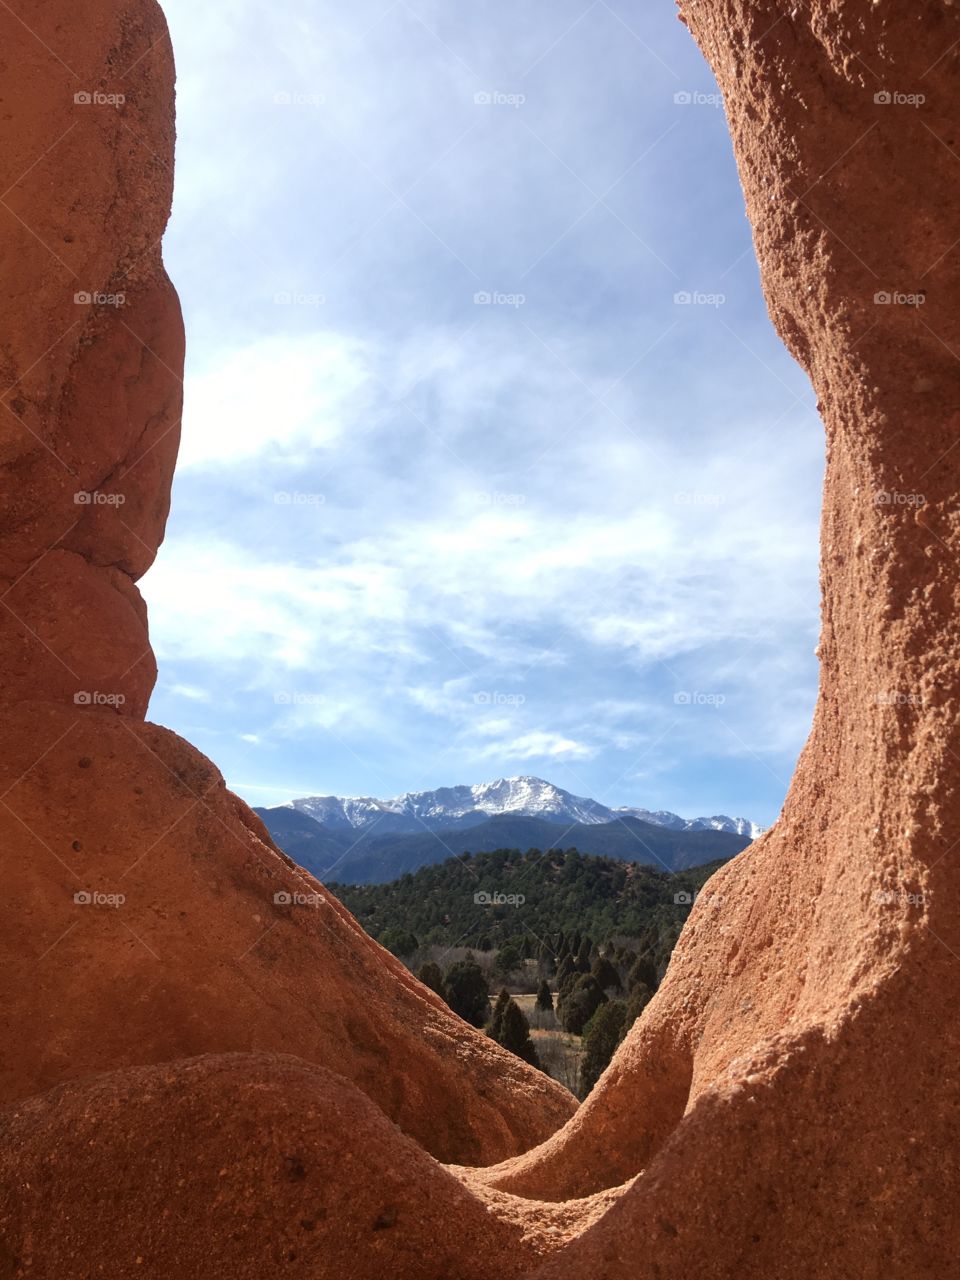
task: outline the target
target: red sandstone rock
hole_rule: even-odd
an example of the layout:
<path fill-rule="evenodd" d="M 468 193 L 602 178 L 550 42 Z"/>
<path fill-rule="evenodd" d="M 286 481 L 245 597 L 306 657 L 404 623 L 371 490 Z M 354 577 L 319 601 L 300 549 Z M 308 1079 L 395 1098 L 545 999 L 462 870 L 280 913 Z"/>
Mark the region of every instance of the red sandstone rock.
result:
<path fill-rule="evenodd" d="M 524 1150 L 563 1124 L 575 1107 L 567 1091 L 470 1027 L 369 937 L 325 889 L 273 848 L 258 818 L 228 790 L 212 762 L 170 732 L 113 715 L 35 704 L 6 714 L 5 729 L 17 746 L 17 764 L 0 761 L 0 845 L 7 853 L 0 918 L 3 1037 L 8 1046 L 0 1071 L 0 1100 L 13 1101 L 92 1072 L 226 1050 L 264 1050 L 294 1054 L 348 1078 L 436 1157 L 477 1165 Z"/>
<path fill-rule="evenodd" d="M 211 1274 L 206 1238 L 215 1163 L 227 1152 L 212 1263 L 228 1274 L 289 1274 L 294 1215 L 307 1210 L 273 1175 L 286 1125 L 324 1170 L 340 1160 L 339 1235 L 300 1266 L 308 1277 L 484 1277 L 525 1272 L 538 1280 L 797 1280 L 841 1276 L 911 1279 L 956 1272 L 960 1079 L 960 875 L 957 857 L 960 665 L 957 625 L 960 343 L 957 231 L 960 137 L 954 106 L 960 23 L 954 4 L 803 0 L 788 11 L 768 0 L 685 0 L 684 14 L 717 72 L 727 107 L 772 318 L 819 393 L 829 447 L 823 522 L 822 686 L 814 726 L 778 827 L 713 879 L 690 917 L 665 982 L 584 1108 L 540 1148 L 489 1171 L 443 1170 L 389 1126 L 368 1097 L 434 1152 L 476 1142 L 498 1108 L 511 1112 L 492 1145 L 521 1145 L 537 1105 L 570 1106 L 455 1022 L 333 904 L 286 909 L 273 892 L 323 892 L 270 849 L 250 812 L 226 793 L 212 765 L 165 731 L 69 706 L 63 677 L 29 673 L 6 634 L 0 656 L 15 691 L 41 690 L 49 705 L 25 704 L 11 715 L 1 815 L 8 866 L 7 930 L 19 953 L 11 954 L 8 1098 L 35 1094 L 68 1077 L 117 1065 L 127 1070 L 22 1102 L 1 1118 L 0 1200 L 10 1233 L 0 1274 L 120 1275 L 137 1204 L 153 1251 L 142 1256 L 162 1274 Z M 11 527 L 7 566 L 28 566 L 42 548 L 45 499 L 57 500 L 33 448 L 21 464 L 32 483 Z M 51 635 L 116 679 L 120 652 L 86 653 L 54 593 L 37 605 Z M 136 572 L 109 525 L 74 547 L 95 574 Z M 182 1055 L 227 1048 L 283 1050 L 351 1077 L 341 1083 L 284 1057 L 182 1060 Z M 114 892 L 130 885 L 123 908 L 73 907 L 72 886 Z M 101 61 L 110 25 L 92 24 L 76 42 Z M 154 30 L 155 10 L 129 0 L 125 30 Z M 403 1234 L 369 1220 L 387 1201 L 402 1205 Z M 62 1246 L 42 1234 L 58 1211 L 66 1225 Z M 183 1197 L 179 1170 L 196 1168 L 195 1196 Z M 63 386 L 63 373 L 38 371 L 33 386 Z M 29 103 L 38 123 L 54 111 L 41 95 Z"/>
<path fill-rule="evenodd" d="M 510 1280 L 535 1264 L 549 1245 L 517 1224 L 491 1216 L 487 1204 L 394 1127 L 367 1097 L 338 1077 L 290 1056 L 240 1054 L 197 1058 L 110 1074 L 64 1086 L 9 1110 L 0 1121 L 0 1276 L 165 1280 L 257 1280 L 276 1275 L 338 1280 L 371 1275 L 397 1280 Z"/>
<path fill-rule="evenodd" d="M 216 1051 L 258 1049 L 293 1053 L 346 1076 L 436 1157 L 478 1163 L 516 1153 L 548 1136 L 576 1107 L 568 1091 L 488 1043 L 366 936 L 345 910 L 276 850 L 256 817 L 226 790 L 215 767 L 173 734 L 140 724 L 156 671 L 137 585 L 162 539 L 179 430 L 183 339 L 178 303 L 160 262 L 160 240 L 170 208 L 173 153 L 173 66 L 164 20 L 153 0 L 105 0 L 95 6 L 0 6 L 0 34 L 6 64 L 0 114 L 0 256 L 7 325 L 0 349 L 0 461 L 4 501 L 0 527 L 0 696 L 5 726 L 0 758 L 0 845 L 4 852 L 0 983 L 7 1049 L 0 1074 L 0 1101 L 9 1102 L 88 1073 Z M 89 892 L 123 906 L 74 899 Z"/>

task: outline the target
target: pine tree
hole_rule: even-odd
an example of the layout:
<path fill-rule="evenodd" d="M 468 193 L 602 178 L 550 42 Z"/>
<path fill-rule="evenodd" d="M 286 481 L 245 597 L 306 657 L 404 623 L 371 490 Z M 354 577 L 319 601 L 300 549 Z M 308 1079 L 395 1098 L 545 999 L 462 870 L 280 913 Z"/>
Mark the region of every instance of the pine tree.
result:
<path fill-rule="evenodd" d="M 501 1032 L 498 1043 L 534 1067 L 540 1068 L 541 1064 L 531 1037 L 528 1021 L 515 1001 L 509 999 L 503 1014 Z"/>
<path fill-rule="evenodd" d="M 489 987 L 482 971 L 472 955 L 468 953 L 465 959 L 454 964 L 448 969 L 444 977 L 445 999 L 452 1010 L 476 1028 L 483 1027 L 489 1014 Z"/>
<path fill-rule="evenodd" d="M 628 1006 L 622 1001 L 608 1001 L 597 1009 L 584 1027 L 580 1068 L 579 1088 L 581 1098 L 586 1096 L 609 1064 L 622 1036 Z"/>
<path fill-rule="evenodd" d="M 422 966 L 417 975 L 418 979 L 442 998 L 446 999 L 442 970 L 434 961 L 428 961 Z"/>
<path fill-rule="evenodd" d="M 557 973 L 557 978 L 558 990 L 563 990 L 571 980 L 576 977 L 576 971 L 574 962 L 570 955 L 566 954 L 561 961 Z"/>
<path fill-rule="evenodd" d="M 655 992 L 659 984 L 656 967 L 650 956 L 638 956 L 628 974 L 627 981 L 628 990 L 632 990 L 637 985 L 644 986 Z"/>
<path fill-rule="evenodd" d="M 536 1008 L 545 1012 L 552 1012 L 554 1007 L 553 997 L 547 982 L 544 979 L 540 984 L 538 991 L 536 1002 Z"/>
<path fill-rule="evenodd" d="M 586 1024 L 600 1006 L 608 1001 L 602 989 L 592 975 L 588 974 L 579 977 L 572 987 L 562 993 L 557 1006 L 557 1014 L 563 1028 L 572 1034 L 582 1035 Z"/>
<path fill-rule="evenodd" d="M 608 958 L 598 958 L 594 963 L 591 969 L 591 973 L 603 990 L 621 990 L 621 983 L 619 974 Z"/>
<path fill-rule="evenodd" d="M 654 993 L 645 985 L 638 983 L 630 991 L 626 1004 L 626 1018 L 622 1033 L 623 1037 L 643 1011 L 652 998 Z"/>
<path fill-rule="evenodd" d="M 499 1042 L 501 1038 L 504 1014 L 511 998 L 507 990 L 502 988 L 494 1005 L 492 1017 L 487 1029 L 488 1036 Z"/>

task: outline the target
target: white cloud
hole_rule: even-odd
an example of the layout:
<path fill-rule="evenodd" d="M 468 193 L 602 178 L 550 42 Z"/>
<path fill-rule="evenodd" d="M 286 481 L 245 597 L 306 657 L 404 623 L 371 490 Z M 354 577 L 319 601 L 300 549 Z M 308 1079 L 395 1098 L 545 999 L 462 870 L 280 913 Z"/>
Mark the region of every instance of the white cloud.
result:
<path fill-rule="evenodd" d="M 214 465 L 220 467 L 254 459 L 259 455 L 288 456 L 328 448 L 339 442 L 348 425 L 357 428 L 369 398 L 369 372 L 366 353 L 360 343 L 333 332 L 317 331 L 304 336 L 274 335 L 234 349 L 221 350 L 206 356 L 197 370 L 188 370 L 179 467 Z"/>

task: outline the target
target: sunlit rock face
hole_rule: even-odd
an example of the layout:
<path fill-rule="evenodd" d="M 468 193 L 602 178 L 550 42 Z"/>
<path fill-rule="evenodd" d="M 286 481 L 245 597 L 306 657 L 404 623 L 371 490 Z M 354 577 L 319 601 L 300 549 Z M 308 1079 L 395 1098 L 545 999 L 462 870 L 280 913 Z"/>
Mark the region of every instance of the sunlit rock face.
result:
<path fill-rule="evenodd" d="M 0 11 L 4 72 L 0 121 L 0 256 L 5 319 L 0 358 L 4 389 L 0 449 L 0 667 L 4 733 L 0 753 L 0 845 L 4 858 L 0 974 L 6 1050 L 0 1074 L 0 1103 L 7 1104 L 96 1073 L 161 1062 L 173 1080 L 179 1058 L 222 1053 L 291 1054 L 359 1091 L 433 1157 L 475 1164 L 512 1156 L 549 1136 L 576 1107 L 570 1093 L 469 1028 L 364 933 L 334 899 L 276 850 L 256 816 L 227 790 L 215 766 L 176 735 L 142 721 L 156 672 L 137 580 L 151 563 L 162 538 L 178 441 L 184 352 L 179 302 L 162 266 L 160 246 L 173 192 L 174 66 L 163 14 L 151 0 L 103 0 L 95 5 L 46 4 L 37 12 Z M 9 1168 L 8 1210 L 24 1193 Z"/>
<path fill-rule="evenodd" d="M 570 1096 L 466 1028 L 369 939 L 321 887 L 281 856 L 211 763 L 171 733 L 139 722 L 154 672 L 135 583 L 161 536 L 179 411 L 180 326 L 156 247 L 168 211 L 172 141 L 172 65 L 161 17 L 153 3 L 114 0 L 90 13 L 56 3 L 26 25 L 0 12 L 8 68 L 0 140 L 6 176 L 0 235 L 9 325 L 0 345 L 5 381 L 2 571 L 9 589 L 1 639 L 5 733 L 1 762 L 5 1055 L 0 1150 L 0 1275 L 270 1276 L 589 1280 L 949 1276 L 955 1271 L 960 1027 L 957 581 L 960 369 L 960 133 L 954 108 L 960 20 L 953 4 L 684 0 L 683 16 L 715 69 L 724 95 L 772 320 L 818 390 L 828 442 L 823 525 L 822 683 L 815 721 L 780 822 L 712 880 L 694 908 L 665 981 L 588 1101 L 574 1116 Z M 129 502 L 76 502 L 77 492 L 124 496 Z M 115 694 L 113 703 L 76 701 L 77 692 Z M 94 91 L 130 101 L 73 101 Z M 75 303 L 84 289 L 114 300 Z M 436 1159 L 493 1167 L 445 1169 Z"/>

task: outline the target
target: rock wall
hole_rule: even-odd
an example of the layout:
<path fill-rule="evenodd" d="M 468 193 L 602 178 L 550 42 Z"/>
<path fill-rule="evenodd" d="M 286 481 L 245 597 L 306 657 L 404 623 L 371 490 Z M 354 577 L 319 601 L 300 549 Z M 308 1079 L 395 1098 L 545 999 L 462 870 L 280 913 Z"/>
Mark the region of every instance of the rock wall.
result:
<path fill-rule="evenodd" d="M 324 891 L 280 856 L 208 762 L 172 735 L 134 720 L 149 685 L 149 658 L 121 711 L 76 706 L 55 654 L 107 690 L 128 677 L 125 617 L 142 563 L 107 511 L 92 511 L 50 552 L 46 511 L 68 506 L 37 435 L 83 469 L 99 379 L 85 383 L 36 311 L 66 306 L 16 217 L 1 224 L 3 261 L 33 261 L 6 302 L 17 319 L 9 369 L 9 517 L 0 553 L 45 622 L 34 667 L 23 658 L 31 634 L 14 619 L 0 640 L 9 730 L 0 813 L 9 893 L 3 898 L 8 1065 L 0 1127 L 0 1276 L 303 1274 L 315 1280 L 527 1276 L 540 1280 L 804 1280 L 845 1275 L 906 1280 L 956 1271 L 960 1030 L 958 529 L 960 360 L 960 128 L 955 107 L 960 14 L 948 0 L 801 0 L 789 10 L 768 0 L 684 0 L 682 11 L 722 86 L 772 321 L 815 384 L 825 425 L 822 676 L 815 722 L 778 825 L 712 880 L 693 911 L 663 985 L 586 1104 L 569 1119 L 571 1101 L 457 1023 L 332 902 L 300 902 Z M 134 122 L 169 164 L 170 69 L 156 9 L 144 0 L 116 0 L 91 21 L 54 5 L 41 32 L 107 91 L 121 38 L 156 92 L 152 110 Z M 164 181 L 112 123 L 94 123 L 105 184 L 101 203 L 44 179 L 44 160 L 2 199 L 34 214 L 49 241 L 62 203 L 94 241 L 101 225 L 137 218 Z M 0 17 L 26 68 L 20 92 L 6 95 L 4 130 L 67 149 L 81 142 L 39 89 L 64 75 L 7 16 Z M 135 426 L 117 430 L 82 481 L 106 486 L 144 430 L 158 432 L 176 414 L 174 385 L 147 363 L 143 381 L 121 378 Z M 159 494 L 145 485 L 135 526 L 152 554 L 161 528 L 170 465 L 156 461 Z M 154 325 L 176 343 L 170 298 L 153 257 Z M 120 232 L 87 250 L 108 286 L 122 258 Z M 124 884 L 127 904 L 73 914 L 72 891 L 114 893 Z M 117 364 L 142 358 L 106 336 L 128 312 L 90 312 Z M 443 1168 L 425 1152 L 479 1164 L 512 1157 L 487 1169 Z M 108 604 L 117 650 L 99 647 Z M 76 582 L 100 582 L 96 606 Z"/>
<path fill-rule="evenodd" d="M 0 693 L 4 730 L 0 753 L 0 833 L 4 891 L 0 900 L 0 1015 L 7 1047 L 0 1070 L 0 1102 L 7 1103 L 96 1072 L 228 1050 L 291 1053 L 346 1077 L 436 1157 L 481 1164 L 533 1146 L 569 1118 L 576 1104 L 568 1092 L 469 1028 L 364 934 L 337 902 L 274 847 L 260 821 L 226 788 L 215 766 L 174 734 L 142 722 L 156 670 L 137 580 L 150 565 L 163 535 L 179 432 L 184 336 L 177 299 L 162 267 L 160 243 L 170 210 L 173 169 L 173 61 L 163 16 L 153 0 L 90 0 L 79 5 L 50 3 L 33 12 L 0 9 L 4 73 L 0 119 L 0 285 L 7 321 L 0 344 L 0 492 Z"/>

